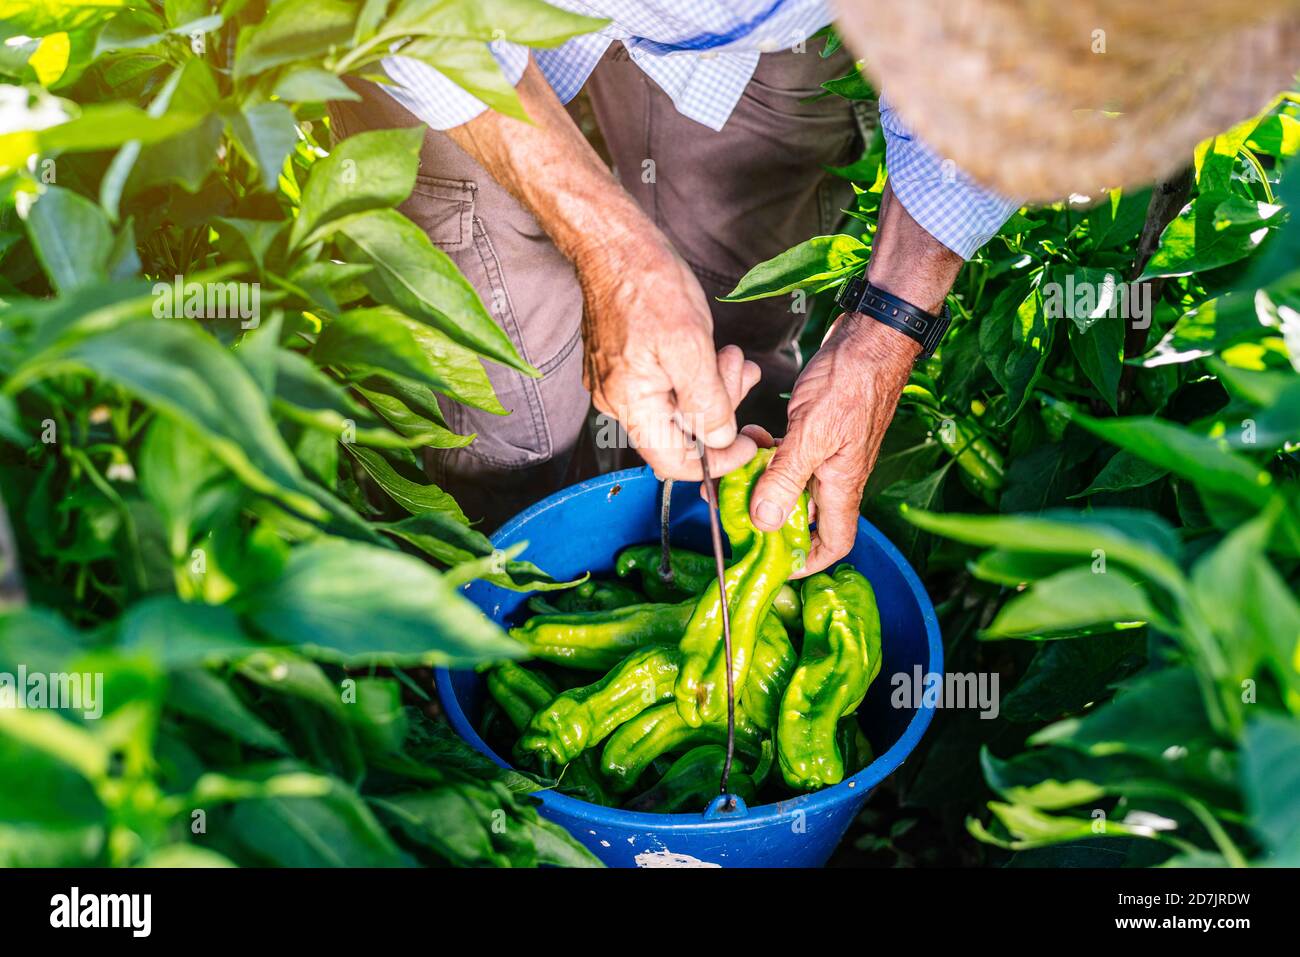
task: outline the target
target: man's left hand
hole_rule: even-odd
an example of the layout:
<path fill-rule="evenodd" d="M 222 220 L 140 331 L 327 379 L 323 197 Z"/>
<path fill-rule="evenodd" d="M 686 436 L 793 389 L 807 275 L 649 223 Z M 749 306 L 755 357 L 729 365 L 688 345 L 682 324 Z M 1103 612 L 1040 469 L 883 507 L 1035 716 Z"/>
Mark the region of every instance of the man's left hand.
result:
<path fill-rule="evenodd" d="M 751 517 L 759 529 L 774 530 L 781 526 L 806 486 L 811 491 L 813 516 L 817 523 L 808 560 L 795 577 L 803 577 L 825 569 L 848 554 L 854 543 L 862 493 L 920 346 L 906 335 L 863 316 L 842 315 L 796 382 L 788 408 L 788 430 L 751 496 Z M 744 431 L 763 445 L 774 444 L 767 434 L 748 426 Z"/>

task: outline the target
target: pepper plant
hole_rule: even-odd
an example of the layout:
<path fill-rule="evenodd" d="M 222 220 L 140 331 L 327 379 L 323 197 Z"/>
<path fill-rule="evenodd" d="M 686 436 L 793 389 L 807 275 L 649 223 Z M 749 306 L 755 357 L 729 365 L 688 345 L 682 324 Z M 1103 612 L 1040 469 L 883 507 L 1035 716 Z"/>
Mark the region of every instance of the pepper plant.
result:
<path fill-rule="evenodd" d="M 0 490 L 8 519 L 0 529 L 0 723 L 0 777 L 25 785 L 0 789 L 0 864 L 587 865 L 595 860 L 563 831 L 540 819 L 524 792 L 535 786 L 478 758 L 437 720 L 427 668 L 522 657 L 523 649 L 458 593 L 473 578 L 530 591 L 555 586 L 542 570 L 492 548 L 448 495 L 425 479 L 416 452 L 471 442 L 448 429 L 438 402 L 456 401 L 505 415 L 484 371 L 484 360 L 534 373 L 447 257 L 396 208 L 414 188 L 422 129 L 379 130 L 331 143 L 325 101 L 357 97 L 343 77 L 384 80 L 380 58 L 395 50 L 429 64 L 502 112 L 523 114 L 485 45 L 494 38 L 550 46 L 599 24 L 531 0 L 125 0 L 89 5 L 3 0 L 0 98 Z"/>
<path fill-rule="evenodd" d="M 1076 196 L 1049 207 L 1021 209 L 965 267 L 949 298 L 954 324 L 936 357 L 916 368 L 863 498 L 863 512 L 886 530 L 922 572 L 945 631 L 947 671 L 997 674 L 1003 690 L 996 715 L 941 710 L 922 750 L 895 778 L 892 817 L 873 807 L 855 846 L 888 851 L 894 861 L 1088 865 L 1300 863 L 1300 437 L 1300 222 L 1290 212 L 1300 206 L 1300 96 L 1286 90 L 1259 115 L 1199 146 L 1182 171 L 1151 188 Z M 834 316 L 833 293 L 845 278 L 865 269 L 886 173 L 879 136 L 856 164 L 836 171 L 856 184 L 844 232 L 811 239 L 752 270 L 729 298 L 813 295 L 810 347 Z M 829 94 L 867 100 L 875 95 L 858 73 L 826 84 Z"/>

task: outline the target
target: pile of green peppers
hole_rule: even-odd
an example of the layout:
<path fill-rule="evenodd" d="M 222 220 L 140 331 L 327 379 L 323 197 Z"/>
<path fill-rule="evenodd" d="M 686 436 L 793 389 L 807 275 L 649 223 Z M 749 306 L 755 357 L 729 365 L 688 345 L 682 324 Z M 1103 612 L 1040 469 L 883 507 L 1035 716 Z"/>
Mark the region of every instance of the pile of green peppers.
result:
<path fill-rule="evenodd" d="M 658 544 L 625 548 L 616 558 L 617 581 L 591 581 L 528 603 L 534 615 L 511 632 L 531 653 L 530 666 L 505 661 L 486 668 L 486 684 L 492 703 L 485 716 L 485 736 L 509 742 L 514 762 L 562 791 L 596 803 L 664 813 L 701 810 L 719 793 L 727 729 L 727 664 L 722 631 L 721 597 L 712 557 L 674 548 L 670 553 L 671 576 L 661 576 Z M 870 760 L 870 747 L 854 714 L 881 667 L 880 621 L 873 590 L 867 579 L 847 565 L 791 582 L 811 547 L 805 496 L 779 531 L 759 531 L 749 519 L 749 495 L 772 453 L 765 449 L 747 466 L 723 477 L 719 489 L 719 515 L 732 549 L 725 576 L 732 644 L 731 675 L 735 692 L 735 753 L 728 790 L 752 803 L 766 786 L 774 798 L 836 784 Z M 596 681 L 584 681 L 581 672 L 603 673 Z"/>

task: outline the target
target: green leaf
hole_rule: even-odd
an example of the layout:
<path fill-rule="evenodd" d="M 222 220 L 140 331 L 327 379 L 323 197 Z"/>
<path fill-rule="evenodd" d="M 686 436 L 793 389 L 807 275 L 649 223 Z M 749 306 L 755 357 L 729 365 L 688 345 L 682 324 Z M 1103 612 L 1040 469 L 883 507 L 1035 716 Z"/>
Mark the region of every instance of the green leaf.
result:
<path fill-rule="evenodd" d="M 171 73 L 147 109 L 147 115 L 166 129 L 169 116 L 192 118 L 191 127 L 198 126 L 188 143 L 190 153 L 177 153 L 178 137 L 172 135 L 158 141 L 156 154 L 153 150 L 140 171 L 135 169 L 146 141 L 142 138 L 130 140 L 115 154 L 101 180 L 99 195 L 101 204 L 112 220 L 118 219 L 121 200 L 131 189 L 139 189 L 155 181 L 166 182 L 173 174 L 187 184 L 201 183 L 212 163 L 212 153 L 220 142 L 221 122 L 210 113 L 220 96 L 211 70 L 201 59 L 193 58 Z M 194 184 L 190 191 L 195 191 L 200 187 Z"/>
<path fill-rule="evenodd" d="M 372 799 L 371 802 L 384 818 L 390 821 L 405 837 L 432 850 L 442 859 L 464 866 L 503 866 L 508 860 L 495 852 L 492 845 L 491 832 L 480 817 L 479 808 L 470 793 L 472 786 L 448 787 Z"/>
<path fill-rule="evenodd" d="M 870 83 L 857 68 L 845 76 L 821 83 L 822 88 L 836 95 L 849 100 L 877 100 L 878 95 Z"/>
<path fill-rule="evenodd" d="M 245 106 L 228 117 L 234 137 L 253 161 L 260 173 L 261 183 L 264 189 L 274 192 L 285 159 L 293 149 L 297 140 L 296 127 L 292 111 L 281 102 L 263 102 Z"/>
<path fill-rule="evenodd" d="M 21 414 L 16 403 L 12 397 L 5 395 L 0 395 L 0 438 L 20 447 L 26 447 L 33 441 L 31 436 L 24 430 L 21 419 Z"/>
<path fill-rule="evenodd" d="M 1201 194 L 1164 229 L 1157 250 L 1138 279 L 1148 279 L 1163 276 L 1183 276 L 1224 266 L 1250 256 L 1271 231 L 1281 223 L 1281 206 L 1247 199 L 1239 195 L 1219 192 Z"/>
<path fill-rule="evenodd" d="M 1045 810 L 1059 810 L 1083 804 L 1096 806 L 1094 802 L 1106 795 L 1128 797 L 1130 801 L 1154 799 L 1177 802 L 1193 797 L 1209 806 L 1240 813 L 1240 801 L 1232 782 L 1180 772 L 1176 765 L 1129 754 L 1090 755 L 1066 748 L 1038 748 L 1019 754 L 1007 761 L 1000 760 L 985 749 L 980 758 L 989 785 L 1008 801 Z"/>
<path fill-rule="evenodd" d="M 408 732 L 407 716 L 402 703 L 402 686 L 398 680 L 390 678 L 360 677 L 353 679 L 355 700 L 345 700 L 344 713 L 368 748 L 375 753 L 393 753 L 399 750 Z"/>
<path fill-rule="evenodd" d="M 1261 119 L 1245 141 L 1246 147 L 1258 153 L 1262 153 L 1281 158 L 1291 157 L 1300 152 L 1300 120 L 1293 116 L 1285 114 L 1272 114 Z"/>
<path fill-rule="evenodd" d="M 141 491 L 160 513 L 167 531 L 171 556 L 178 560 L 188 556 L 189 545 L 198 531 L 209 526 L 216 513 L 230 502 L 229 487 L 222 483 L 228 473 L 200 436 L 177 420 L 158 417 L 146 432 L 140 450 L 138 468 Z"/>
<path fill-rule="evenodd" d="M 521 357 L 501 327 L 491 318 L 475 291 L 448 256 L 434 246 L 426 233 L 397 211 L 384 209 L 346 218 L 337 227 L 359 254 L 377 267 L 367 280 L 376 298 L 440 330 L 457 343 L 533 377 L 541 375 Z"/>
<path fill-rule="evenodd" d="M 1052 721 L 1083 710 L 1108 696 L 1112 685 L 1128 677 L 1147 660 L 1147 637 L 1143 630 L 1127 630 L 1112 633 L 1091 635 L 1078 640 L 1045 642 L 1040 646 L 1017 684 L 1002 700 L 1001 713 L 1010 721 L 1025 722 Z"/>
<path fill-rule="evenodd" d="M 26 215 L 26 223 L 33 247 L 53 286 L 58 292 L 66 294 L 81 286 L 107 278 L 107 264 L 113 244 L 113 238 L 107 217 L 97 204 L 65 188 L 50 185 Z"/>
<path fill-rule="evenodd" d="M 1008 849 L 1023 850 L 1049 846 L 1065 842 L 1126 835 L 1149 835 L 1140 829 L 1132 828 L 1120 822 L 1106 821 L 1103 829 L 1094 828 L 1094 820 L 1063 816 L 1053 816 L 1027 806 L 1006 804 L 1001 802 L 989 802 L 988 807 L 1011 836 L 1011 840 L 999 839 L 989 832 L 974 818 L 968 819 L 968 828 L 975 837 Z"/>
<path fill-rule="evenodd" d="M 405 541 L 448 566 L 456 566 L 454 579 L 465 578 L 467 564 L 472 563 L 474 572 L 468 577 L 486 580 L 510 590 L 527 591 L 544 591 L 570 588 L 584 580 L 586 576 L 570 581 L 558 582 L 531 562 L 514 560 L 513 556 L 496 549 L 485 536 L 444 512 L 425 512 L 393 523 L 378 523 L 377 527 Z M 517 546 L 511 551 L 516 554 L 524 549 Z"/>
<path fill-rule="evenodd" d="M 1063 635 L 1088 626 L 1147 621 L 1155 614 L 1139 583 L 1115 568 L 1099 575 L 1086 568 L 1077 568 L 1061 572 L 1037 582 L 1026 591 L 1012 598 L 1002 609 L 982 636 L 990 638 L 1021 637 L 1051 637 Z"/>
<path fill-rule="evenodd" d="M 448 4 L 439 0 L 401 0 L 390 18 L 383 25 L 380 36 L 395 36 L 400 34 L 446 36 L 487 42 L 502 39 L 527 46 L 548 48 L 558 46 L 570 39 L 599 31 L 608 24 L 607 20 L 580 15 L 538 0 L 477 0 L 472 4 Z"/>
<path fill-rule="evenodd" d="M 285 225 L 283 221 L 268 221 L 215 216 L 212 220 L 212 225 L 223 238 L 230 240 L 230 249 L 234 258 L 252 262 L 261 270 L 265 268 L 266 258 Z"/>
<path fill-rule="evenodd" d="M 188 58 L 182 67 L 173 73 L 149 108 L 150 115 L 190 114 L 202 117 L 192 130 L 144 148 L 134 142 L 127 144 L 115 157 L 101 185 L 101 202 L 111 215 L 116 216 L 120 197 L 133 195 L 150 186 L 175 182 L 190 193 L 198 193 L 216 162 L 225 123 L 217 110 L 220 94 L 214 73 L 202 58 Z"/>
<path fill-rule="evenodd" d="M 286 71 L 276 82 L 273 94 L 281 100 L 293 103 L 338 101 L 358 101 L 362 98 L 333 73 L 317 67 L 307 66 Z"/>
<path fill-rule="evenodd" d="M 1237 156 L 1257 123 L 1253 117 L 1198 145 L 1194 153 L 1194 163 L 1197 174 L 1197 186 L 1201 194 L 1227 193 L 1232 185 L 1232 175 L 1236 166 Z"/>
<path fill-rule="evenodd" d="M 343 440 L 351 430 L 357 443 L 378 448 L 407 448 L 427 446 L 442 448 L 461 447 L 471 440 L 473 436 L 458 436 L 439 424 L 411 415 L 409 419 L 418 420 L 418 429 L 413 423 L 409 432 L 399 429 L 395 432 L 387 428 L 357 403 L 340 384 L 320 370 L 301 354 L 282 349 L 277 351 L 275 406 L 280 413 L 311 428 L 326 432 L 335 440 Z M 401 403 L 384 396 L 375 396 L 404 408 Z M 388 419 L 390 409 L 380 407 L 380 412 Z M 358 390 L 370 400 L 364 390 Z"/>
<path fill-rule="evenodd" d="M 355 47 L 372 38 L 387 15 L 391 0 L 364 0 L 361 10 L 358 16 L 351 43 Z"/>
<path fill-rule="evenodd" d="M 1186 582 L 1176 561 L 1179 549 L 1177 537 L 1164 521 L 1151 513 L 1122 509 L 1096 509 L 1087 513 L 1053 509 L 1036 516 L 989 516 L 941 514 L 904 509 L 904 516 L 926 530 L 971 544 L 1036 555 L 1071 556 L 1087 561 L 1095 560 L 1099 549 L 1108 562 L 1120 563 L 1177 593 L 1185 590 Z"/>
<path fill-rule="evenodd" d="M 1183 314 L 1141 362 L 1147 368 L 1187 362 L 1219 352 L 1238 342 L 1260 338 L 1271 333 L 1265 320 L 1271 321 L 1270 310 L 1277 312 L 1269 294 L 1261 290 L 1257 295 L 1232 293 L 1198 304 Z"/>
<path fill-rule="evenodd" d="M 1151 189 L 1143 189 L 1135 192 L 1109 191 L 1107 199 L 1089 210 L 1086 216 L 1089 238 L 1095 250 L 1117 248 L 1137 238 L 1143 226 L 1151 195 Z"/>
<path fill-rule="evenodd" d="M 399 552 L 341 540 L 324 540 L 294 549 L 279 579 L 253 591 L 244 601 L 249 619 L 274 640 L 303 648 L 316 656 L 345 664 L 430 665 L 465 667 L 501 658 L 518 658 L 524 650 L 424 562 Z"/>
<path fill-rule="evenodd" d="M 183 602 L 171 595 L 159 595 L 144 599 L 130 606 L 119 621 L 117 649 L 126 654 L 140 652 L 167 670 L 190 668 L 206 663 L 228 661 L 243 656 L 258 646 L 244 631 L 235 613 L 225 606 Z"/>
<path fill-rule="evenodd" d="M 91 783 L 71 768 L 49 755 L 0 733 L 0 777 L 11 785 L 0 789 L 0 867 L 51 867 L 86 866 L 97 862 L 107 834 L 106 814 Z"/>
<path fill-rule="evenodd" d="M 0 668 L 12 672 L 21 664 L 33 671 L 55 672 L 68 670 L 73 659 L 89 651 L 91 634 L 79 632 L 52 610 L 28 607 L 0 613 Z"/>
<path fill-rule="evenodd" d="M 390 307 L 374 307 L 347 312 L 337 317 L 323 330 L 312 351 L 312 357 L 318 364 L 343 366 L 363 376 L 374 374 L 398 376 L 411 382 L 426 385 L 465 404 L 499 414 L 505 414 L 478 357 L 433 328 L 408 318 Z"/>
<path fill-rule="evenodd" d="M 1251 293 L 1265 287 L 1273 288 L 1281 279 L 1288 278 L 1293 289 L 1300 284 L 1300 269 L 1296 268 L 1300 260 L 1300 215 L 1295 214 L 1300 208 L 1300 163 L 1291 162 L 1288 166 L 1276 192 L 1277 199 L 1289 213 L 1287 221 L 1238 284 L 1239 291 Z"/>
<path fill-rule="evenodd" d="M 941 489 L 954 460 L 950 460 L 925 477 L 915 480 L 903 480 L 893 483 L 879 494 L 873 503 L 873 508 L 878 509 L 888 517 L 885 522 L 891 541 L 913 562 L 923 561 L 926 542 L 930 541 L 917 526 L 897 518 L 898 509 L 904 505 L 919 509 L 931 509 L 940 503 Z"/>
<path fill-rule="evenodd" d="M 330 680 L 316 663 L 293 652 L 281 649 L 263 649 L 250 654 L 238 663 L 237 668 L 240 675 L 274 693 L 290 696 L 315 705 L 331 716 L 342 719 L 343 715 L 341 688 Z"/>
<path fill-rule="evenodd" d="M 84 2 L 80 0 L 4 0 L 3 11 L 6 30 L 12 35 L 24 34 L 29 36 L 42 37 L 55 33 L 88 28 L 116 15 L 127 5 L 126 0 L 101 0 L 97 2 Z"/>
<path fill-rule="evenodd" d="M 1065 441 L 1046 444 L 1028 449 L 1025 453 L 1012 459 L 998 503 L 999 511 L 1006 513 L 1038 512 L 1049 507 L 1062 504 L 1077 481 L 1077 466 L 1089 456 L 1091 449 L 1087 443 Z"/>
<path fill-rule="evenodd" d="M 1207 363 L 1230 392 L 1248 402 L 1261 407 L 1258 415 L 1253 417 L 1254 428 L 1247 441 L 1247 433 L 1243 431 L 1232 433 L 1234 445 L 1248 451 L 1252 449 L 1275 449 L 1300 440 L 1300 377 L 1289 372 L 1257 371 L 1236 368 L 1216 358 Z"/>
<path fill-rule="evenodd" d="M 1107 793 L 1105 788 L 1084 777 L 1039 778 L 1025 767 L 1026 759 L 1041 759 L 1045 751 L 1035 751 L 1020 755 L 1016 761 L 1002 761 L 994 757 L 985 746 L 981 751 L 981 762 L 988 785 L 1008 801 L 1044 810 L 1061 810 L 1093 802 Z M 1059 749 L 1052 752 L 1070 756 L 1076 761 L 1081 761 L 1081 757 Z M 1058 768 L 1052 768 L 1050 772 L 1057 772 Z"/>
<path fill-rule="evenodd" d="M 1261 508 L 1272 496 L 1272 476 L 1249 459 L 1229 449 L 1226 442 L 1199 435 L 1178 425 L 1153 417 L 1134 417 L 1115 419 L 1096 419 L 1055 400 L 1048 400 L 1074 422 L 1093 434 L 1158 466 L 1187 478 L 1202 488 Z"/>
<path fill-rule="evenodd" d="M 1151 463 L 1129 451 L 1121 449 L 1111 458 L 1086 489 L 1070 498 L 1083 498 L 1097 493 L 1126 491 L 1147 486 L 1169 474 L 1167 469 Z"/>
<path fill-rule="evenodd" d="M 1295 798 L 1300 792 L 1300 720 L 1264 713 L 1248 720 L 1244 737 L 1241 770 L 1242 787 L 1248 805 L 1251 828 L 1275 855 L 1295 855 L 1300 845 L 1300 802 Z"/>
<path fill-rule="evenodd" d="M 77 116 L 65 123 L 39 130 L 38 137 L 42 153 L 94 151 L 115 148 L 133 140 L 145 144 L 159 142 L 191 129 L 202 119 L 202 115 L 178 112 L 155 117 L 127 101 L 86 104 Z"/>
<path fill-rule="evenodd" d="M 403 444 L 410 447 L 459 448 L 471 443 L 477 434 L 460 435 L 449 430 L 440 420 L 440 415 L 435 419 L 428 418 L 413 409 L 403 401 L 391 395 L 354 385 L 357 391 L 403 440 Z M 358 432 L 358 441 L 377 447 L 386 447 L 375 441 L 364 442 Z M 418 387 L 411 386 L 412 391 Z"/>
<path fill-rule="evenodd" d="M 178 843 L 164 846 L 152 851 L 135 866 L 146 868 L 230 868 L 236 865 L 228 858 L 216 852 L 190 844 Z"/>
<path fill-rule="evenodd" d="M 168 710 L 228 735 L 234 740 L 252 747 L 279 754 L 291 754 L 289 745 L 280 734 L 269 726 L 248 707 L 227 682 L 205 669 L 195 667 L 175 671 L 170 675 L 167 702 Z"/>
<path fill-rule="evenodd" d="M 228 826 L 233 836 L 255 860 L 282 867 L 393 867 L 405 864 L 404 857 L 355 790 L 341 781 L 335 780 L 329 795 L 317 797 L 279 797 L 242 801 L 233 808 Z"/>
<path fill-rule="evenodd" d="M 1092 755 L 1133 754 L 1168 763 L 1176 767 L 1205 762 L 1220 743 L 1209 725 L 1197 677 L 1190 668 L 1169 668 L 1139 677 L 1120 690 L 1112 701 L 1078 718 L 1070 718 L 1044 728 L 1029 739 L 1035 745 L 1052 744 L 1074 748 Z"/>
<path fill-rule="evenodd" d="M 415 182 L 425 127 L 416 126 L 408 128 L 367 131 L 346 138 L 336 146 L 329 155 L 314 164 L 303 189 L 299 213 L 290 236 L 290 249 L 297 249 L 324 236 L 328 227 L 349 215 L 396 206 L 409 196 Z"/>
<path fill-rule="evenodd" d="M 188 322 L 173 320 L 137 320 L 73 341 L 69 346 L 55 345 L 24 362 L 11 376 L 6 389 L 13 392 L 33 381 L 68 372 L 88 372 L 121 387 L 201 435 L 218 458 L 254 490 L 279 498 L 313 518 L 325 514 L 305 486 L 301 471 L 276 429 L 265 401 L 253 380 L 229 351 Z"/>
<path fill-rule="evenodd" d="M 295 61 L 323 56 L 335 46 L 344 44 L 351 38 L 357 7 L 347 0 L 284 0 L 271 6 L 262 23 L 240 31 L 233 73 L 234 79 L 238 82 L 276 66 Z"/>
<path fill-rule="evenodd" d="M 432 483 L 417 483 L 399 474 L 383 456 L 370 450 L 347 444 L 346 449 L 362 466 L 369 475 L 397 504 L 413 514 L 433 512 L 444 513 L 461 522 L 467 522 L 459 506 L 451 496 Z"/>
<path fill-rule="evenodd" d="M 1002 424 L 1010 421 L 1019 413 L 1043 370 L 1052 345 L 1053 326 L 1043 307 L 1043 297 L 1039 288 L 1040 272 L 1036 277 L 1011 284 L 995 300 L 980 324 L 979 343 L 984 362 L 1008 395 L 1007 411 Z"/>
<path fill-rule="evenodd" d="M 401 57 L 419 61 L 436 69 L 459 87 L 470 93 L 498 113 L 528 123 L 532 121 L 524 108 L 513 85 L 508 82 L 489 47 L 482 40 L 469 40 L 446 37 L 423 37 L 407 44 L 401 48 Z"/>
<path fill-rule="evenodd" d="M 720 301 L 746 301 L 784 294 L 794 290 L 821 286 L 835 279 L 846 278 L 864 264 L 869 254 L 869 247 L 855 237 L 848 235 L 831 235 L 814 237 L 750 269 L 733 290 Z"/>
<path fill-rule="evenodd" d="M 1215 633 L 1236 680 L 1255 679 L 1258 661 L 1268 661 L 1282 686 L 1300 703 L 1300 607 L 1294 590 L 1265 557 L 1273 523 L 1273 513 L 1266 512 L 1233 530 L 1218 546 L 1204 555 L 1192 569 L 1193 600 L 1205 624 Z"/>
<path fill-rule="evenodd" d="M 1112 410 L 1118 412 L 1118 388 L 1122 369 L 1126 324 L 1124 319 L 1104 317 L 1082 330 L 1076 322 L 1068 326 L 1069 344 L 1080 367 Z"/>

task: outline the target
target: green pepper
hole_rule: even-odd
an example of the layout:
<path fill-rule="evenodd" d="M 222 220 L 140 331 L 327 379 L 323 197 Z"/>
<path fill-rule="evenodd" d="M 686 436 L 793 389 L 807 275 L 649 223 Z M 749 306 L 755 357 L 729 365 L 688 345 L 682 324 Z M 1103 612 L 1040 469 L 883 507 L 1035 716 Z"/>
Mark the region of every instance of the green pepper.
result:
<path fill-rule="evenodd" d="M 616 728 L 651 706 L 672 697 L 672 689 L 678 673 L 679 650 L 669 645 L 655 645 L 635 651 L 599 681 L 563 692 L 533 714 L 518 746 L 521 753 L 538 752 L 559 764 L 567 764 L 588 748 L 597 744 Z"/>
<path fill-rule="evenodd" d="M 873 589 L 864 577 L 848 565 L 840 565 L 832 575 L 821 573 L 810 576 L 802 586 L 804 637 L 803 651 L 782 699 L 777 735 L 777 754 L 785 780 L 793 788 L 807 790 L 838 783 L 844 777 L 844 757 L 835 738 L 839 718 L 854 713 L 881 667 L 880 619 Z"/>
<path fill-rule="evenodd" d="M 734 562 L 724 571 L 730 620 L 733 683 L 737 691 L 744 686 L 760 629 L 776 595 L 792 573 L 801 568 L 810 547 L 806 493 L 801 496 L 782 528 L 774 532 L 761 532 L 753 525 L 749 513 L 750 496 L 757 479 L 769 462 L 774 450 L 763 449 L 746 465 L 725 475 L 719 485 L 719 513 L 730 542 Z M 689 726 L 698 727 L 725 718 L 727 669 L 718 582 L 714 580 L 703 593 L 681 639 L 682 663 L 675 690 L 678 712 Z"/>
<path fill-rule="evenodd" d="M 510 661 L 495 663 L 486 673 L 485 682 L 489 693 L 517 730 L 525 728 L 536 711 L 554 698 L 557 692 L 553 685 L 543 676 Z"/>
<path fill-rule="evenodd" d="M 836 729 L 837 743 L 844 762 L 846 775 L 851 775 L 865 767 L 873 760 L 873 751 L 861 728 L 855 713 L 841 718 Z"/>
<path fill-rule="evenodd" d="M 935 431 L 940 443 L 947 452 L 954 457 L 963 475 L 968 476 L 976 491 L 987 504 L 996 504 L 997 494 L 1004 483 L 1005 466 L 1002 455 L 983 434 L 975 422 L 963 417 L 941 421 Z"/>
<path fill-rule="evenodd" d="M 601 768 L 611 791 L 624 793 L 632 789 L 647 766 L 661 755 L 682 748 L 704 743 L 726 744 L 726 726 L 714 724 L 694 728 L 685 723 L 678 712 L 675 703 L 670 701 L 645 710 L 619 727 L 607 740 L 601 756 Z M 739 752 L 757 757 L 761 752 L 762 733 L 745 715 L 742 709 L 736 712 L 736 747 Z"/>
<path fill-rule="evenodd" d="M 564 613 L 560 609 L 553 604 L 546 598 L 540 595 L 534 595 L 529 597 L 526 603 L 526 607 L 535 615 L 551 615 Z"/>
<path fill-rule="evenodd" d="M 747 716 L 763 731 L 770 731 L 777 723 L 782 696 L 797 660 L 794 649 L 780 620 L 772 613 L 764 619 L 755 647 L 751 667 L 740 693 L 740 702 Z"/>
<path fill-rule="evenodd" d="M 633 589 L 619 582 L 611 581 L 598 581 L 589 579 L 574 587 L 556 593 L 553 602 L 554 607 L 561 613 L 566 613 L 609 610 L 644 603 L 644 597 Z"/>
<path fill-rule="evenodd" d="M 545 677 L 509 661 L 494 664 L 487 672 L 485 679 L 489 693 L 518 730 L 526 728 L 536 711 L 550 702 L 556 695 L 555 688 Z M 593 803 L 608 805 L 612 803 L 601 782 L 591 755 L 583 755 L 562 769 L 557 787 L 564 792 Z"/>
<path fill-rule="evenodd" d="M 935 396 L 933 385 L 913 383 L 905 386 L 900 402 L 916 405 L 932 429 L 940 445 L 957 461 L 964 484 L 988 504 L 996 505 L 998 492 L 1004 484 L 1005 465 L 1002 454 L 986 436 L 975 417 L 948 415 Z"/>
<path fill-rule="evenodd" d="M 686 596 L 700 595 L 716 577 L 715 559 L 711 556 L 679 548 L 669 548 L 669 561 L 673 574 L 673 585 L 664 583 L 659 572 L 662 556 L 661 545 L 634 545 L 621 550 L 616 559 L 616 572 L 621 577 L 627 577 L 634 572 L 640 573 L 643 590 L 655 601 L 677 601 Z"/>
<path fill-rule="evenodd" d="M 754 771 L 749 775 L 756 788 L 762 786 L 766 780 L 775 761 L 775 748 L 772 737 L 768 736 L 761 739 L 760 754 Z"/>
<path fill-rule="evenodd" d="M 801 602 L 798 591 L 787 582 L 779 590 L 773 600 L 772 610 L 786 629 L 797 629 L 802 627 Z"/>
<path fill-rule="evenodd" d="M 629 810 L 669 813 L 703 810 L 718 794 L 726 753 L 723 745 L 703 745 L 688 751 L 676 760 L 656 784 L 624 805 Z M 753 801 L 756 791 L 755 783 L 749 774 L 733 768 L 729 781 L 729 790 L 748 802 Z"/>
<path fill-rule="evenodd" d="M 524 644 L 533 657 L 579 669 L 602 670 L 612 667 L 634 650 L 652 644 L 670 644 L 679 641 L 696 604 L 692 600 L 675 605 L 651 604 L 633 605 L 602 612 L 572 613 L 534 616 L 521 626 L 510 629 L 510 635 Z"/>

